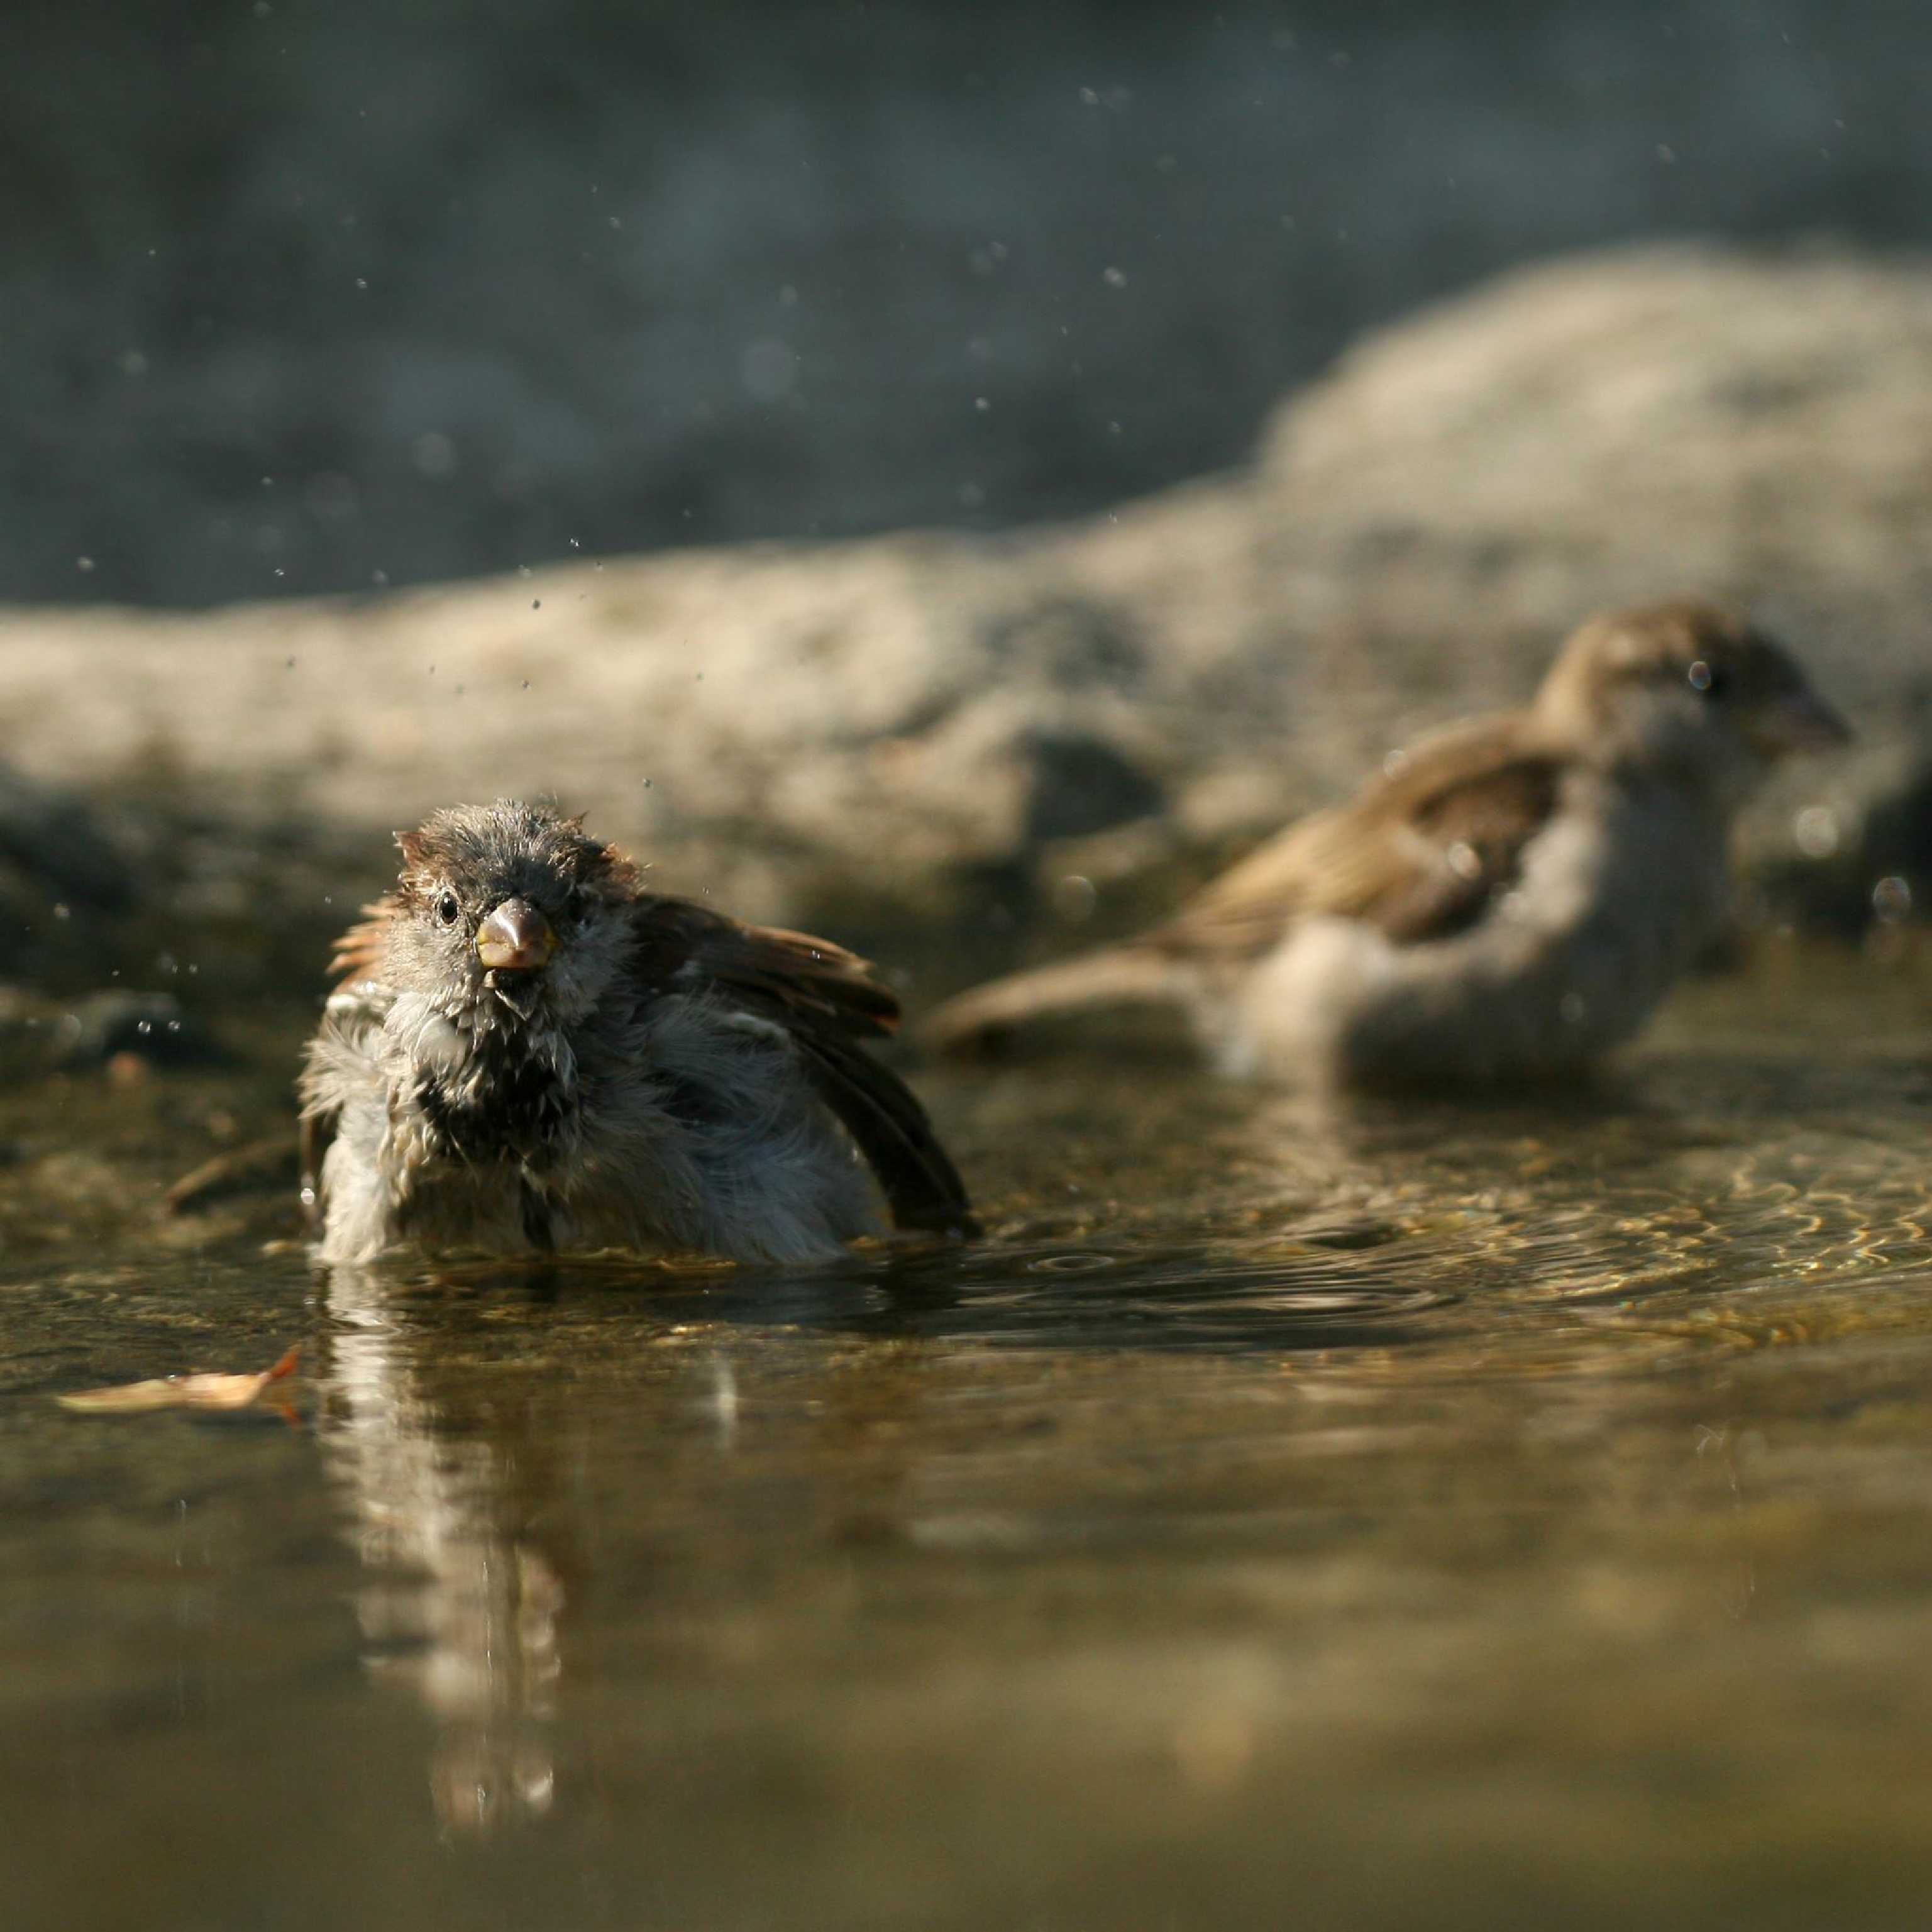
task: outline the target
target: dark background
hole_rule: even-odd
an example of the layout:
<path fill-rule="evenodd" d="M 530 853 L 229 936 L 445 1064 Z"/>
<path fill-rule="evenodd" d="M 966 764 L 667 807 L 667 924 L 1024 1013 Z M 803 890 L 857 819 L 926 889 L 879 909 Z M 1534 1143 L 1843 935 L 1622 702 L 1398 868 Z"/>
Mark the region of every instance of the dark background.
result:
<path fill-rule="evenodd" d="M 187 604 L 447 578 L 584 553 L 936 524 L 1000 526 L 1092 507 L 1243 459 L 1270 400 L 1316 372 L 1357 331 L 1515 260 L 1658 232 L 1916 239 L 1932 194 L 1932 8 L 1818 0 L 1144 6 L 479 4 L 478 0 L 122 0 L 78 6 L 13 3 L 0 29 L 0 385 L 9 431 L 0 519 L 0 597 Z"/>

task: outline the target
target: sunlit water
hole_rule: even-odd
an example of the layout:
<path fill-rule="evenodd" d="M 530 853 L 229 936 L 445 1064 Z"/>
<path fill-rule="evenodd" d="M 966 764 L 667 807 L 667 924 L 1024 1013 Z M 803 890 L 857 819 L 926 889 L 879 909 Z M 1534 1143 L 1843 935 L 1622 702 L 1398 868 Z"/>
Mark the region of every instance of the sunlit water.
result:
<path fill-rule="evenodd" d="M 1932 992 L 1923 974 L 1780 967 L 1692 988 L 1600 1094 L 1490 1108 L 1388 1102 L 1341 1112 L 1211 1084 L 1159 1060 L 1052 1060 L 926 1083 L 988 1212 L 985 1243 L 788 1274 L 592 1264 L 311 1276 L 278 1202 L 244 1198 L 176 1222 L 154 1213 L 160 1185 L 217 1144 L 272 1125 L 280 1073 L 16 1084 L 0 1118 L 0 1926 L 194 1928 L 1915 1926 L 1932 1914 Z M 306 1354 L 284 1412 L 80 1418 L 56 1407 L 56 1392 L 188 1369 L 259 1369 L 295 1340 Z"/>

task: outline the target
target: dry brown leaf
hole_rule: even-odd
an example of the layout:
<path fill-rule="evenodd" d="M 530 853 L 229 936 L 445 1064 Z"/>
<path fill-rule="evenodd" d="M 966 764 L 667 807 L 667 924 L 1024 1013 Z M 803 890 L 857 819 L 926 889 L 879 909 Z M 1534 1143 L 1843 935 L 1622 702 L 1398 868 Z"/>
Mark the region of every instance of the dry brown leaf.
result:
<path fill-rule="evenodd" d="M 268 1387 L 294 1372 L 299 1352 L 299 1345 L 290 1348 L 268 1370 L 252 1374 L 203 1373 L 172 1376 L 61 1395 L 56 1398 L 62 1406 L 74 1412 L 92 1414 L 131 1414 L 177 1407 L 218 1410 L 237 1409 L 253 1405 Z"/>

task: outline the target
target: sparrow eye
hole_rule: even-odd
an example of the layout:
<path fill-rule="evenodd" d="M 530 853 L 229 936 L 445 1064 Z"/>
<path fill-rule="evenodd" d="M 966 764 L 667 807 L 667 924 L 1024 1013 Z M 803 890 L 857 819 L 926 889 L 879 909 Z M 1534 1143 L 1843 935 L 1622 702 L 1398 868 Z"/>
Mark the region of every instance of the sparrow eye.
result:
<path fill-rule="evenodd" d="M 1728 674 L 1720 668 L 1714 668 L 1705 661 L 1699 660 L 1690 664 L 1688 675 L 1688 681 L 1694 690 L 1706 698 L 1714 700 L 1723 696 L 1729 682 Z"/>
<path fill-rule="evenodd" d="M 437 917 L 444 926 L 455 924 L 460 913 L 459 903 L 454 892 L 446 891 L 437 901 L 436 908 Z"/>

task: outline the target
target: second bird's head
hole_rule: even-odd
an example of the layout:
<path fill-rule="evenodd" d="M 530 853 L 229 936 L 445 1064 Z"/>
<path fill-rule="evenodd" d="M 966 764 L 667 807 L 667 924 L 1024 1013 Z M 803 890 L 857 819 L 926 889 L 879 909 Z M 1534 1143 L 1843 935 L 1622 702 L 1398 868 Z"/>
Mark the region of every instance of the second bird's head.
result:
<path fill-rule="evenodd" d="M 1785 647 L 1735 611 L 1722 606 L 1688 598 L 1606 614 L 1584 624 L 1567 642 L 1539 689 L 1532 715 L 1546 735 L 1564 751 L 1598 764 L 1654 772 L 1706 788 L 1724 804 L 1736 804 L 1776 761 L 1794 753 L 1827 749 L 1849 742 L 1850 732 Z"/>

